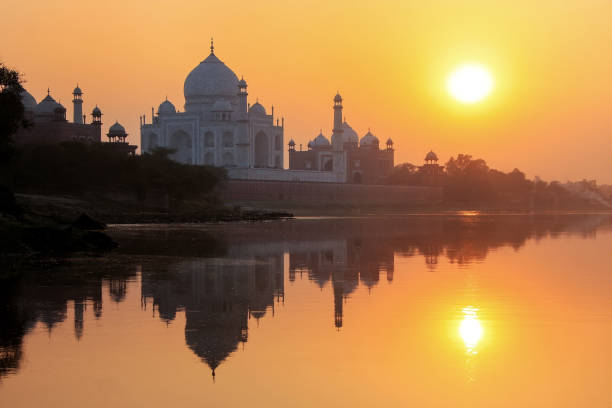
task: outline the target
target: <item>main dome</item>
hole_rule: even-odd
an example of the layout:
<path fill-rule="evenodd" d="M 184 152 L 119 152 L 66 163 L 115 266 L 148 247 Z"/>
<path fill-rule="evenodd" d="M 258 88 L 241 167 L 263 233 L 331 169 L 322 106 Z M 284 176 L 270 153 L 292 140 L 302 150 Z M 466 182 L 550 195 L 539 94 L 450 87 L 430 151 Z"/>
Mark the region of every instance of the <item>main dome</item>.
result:
<path fill-rule="evenodd" d="M 187 77 L 184 84 L 184 95 L 187 103 L 190 99 L 195 98 L 215 96 L 236 96 L 238 92 L 238 79 L 234 72 L 229 68 L 212 52 L 209 56 L 191 71 Z"/>

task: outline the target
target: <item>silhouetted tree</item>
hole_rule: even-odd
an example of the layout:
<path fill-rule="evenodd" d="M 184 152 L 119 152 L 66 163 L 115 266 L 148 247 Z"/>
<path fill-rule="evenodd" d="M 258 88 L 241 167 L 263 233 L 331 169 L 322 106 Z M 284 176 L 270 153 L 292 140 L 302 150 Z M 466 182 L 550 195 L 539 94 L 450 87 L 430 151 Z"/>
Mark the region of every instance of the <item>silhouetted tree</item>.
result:
<path fill-rule="evenodd" d="M 401 185 L 420 185 L 419 167 L 414 165 L 410 163 L 403 163 L 395 166 L 388 177 L 386 181 L 388 184 Z"/>
<path fill-rule="evenodd" d="M 4 64 L 0 63 L 0 161 L 5 162 L 14 154 L 14 145 L 13 136 L 21 126 L 27 126 L 27 122 L 24 118 L 24 107 L 21 98 L 21 94 L 24 90 L 21 84 L 20 76 L 17 71 L 7 68 Z"/>

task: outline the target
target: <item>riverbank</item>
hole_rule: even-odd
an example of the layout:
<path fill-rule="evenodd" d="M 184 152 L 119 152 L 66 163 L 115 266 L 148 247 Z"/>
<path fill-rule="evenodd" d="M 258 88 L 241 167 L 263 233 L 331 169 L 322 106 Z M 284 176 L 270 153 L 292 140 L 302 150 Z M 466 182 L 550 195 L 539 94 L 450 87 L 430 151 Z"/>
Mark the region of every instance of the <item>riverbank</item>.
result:
<path fill-rule="evenodd" d="M 187 201 L 173 209 L 149 206 L 143 206 L 128 202 L 112 200 L 94 193 L 89 193 L 81 196 L 63 195 L 16 194 L 16 199 L 18 204 L 38 214 L 42 214 L 64 222 L 71 220 L 83 213 L 87 214 L 94 219 L 107 224 L 164 223 L 190 223 L 256 221 L 262 221 L 292 218 L 293 214 L 279 209 L 269 210 L 234 206 L 228 207 L 214 201 Z"/>

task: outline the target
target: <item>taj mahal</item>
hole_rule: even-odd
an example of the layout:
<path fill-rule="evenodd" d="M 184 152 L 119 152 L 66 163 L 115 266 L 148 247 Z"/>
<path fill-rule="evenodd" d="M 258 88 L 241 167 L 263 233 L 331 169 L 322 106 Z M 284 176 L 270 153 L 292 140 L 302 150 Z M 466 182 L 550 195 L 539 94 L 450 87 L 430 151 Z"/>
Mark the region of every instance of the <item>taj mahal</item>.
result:
<path fill-rule="evenodd" d="M 230 179 L 348 183 L 375 183 L 393 169 L 393 142 L 388 138 L 384 148 L 379 148 L 379 139 L 369 131 L 360 139 L 355 131 L 343 119 L 342 97 L 338 93 L 333 99 L 333 125 L 330 141 L 322 132 L 307 145 L 307 150 L 296 150 L 296 143 L 292 140 L 285 144 L 285 133 L 284 118 L 275 118 L 273 106 L 269 113 L 258 101 L 251 105 L 248 100 L 247 83 L 243 78 L 239 79 L 235 73 L 218 58 L 211 39 L 210 54 L 189 73 L 184 83 L 185 110 L 180 113 L 168 99 L 161 102 L 156 112 L 152 111 L 152 116 L 149 122 L 145 115 L 140 117 L 141 153 L 150 153 L 156 146 L 173 149 L 173 160 L 188 164 L 221 166 L 226 168 Z M 289 168 L 285 170 L 284 155 L 285 145 L 289 152 Z"/>

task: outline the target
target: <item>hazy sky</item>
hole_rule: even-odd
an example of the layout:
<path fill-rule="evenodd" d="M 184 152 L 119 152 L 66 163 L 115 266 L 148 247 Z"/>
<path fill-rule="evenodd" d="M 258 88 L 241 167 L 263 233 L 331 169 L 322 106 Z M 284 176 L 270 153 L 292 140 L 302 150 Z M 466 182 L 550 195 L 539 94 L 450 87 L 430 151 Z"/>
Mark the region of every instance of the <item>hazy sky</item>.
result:
<path fill-rule="evenodd" d="M 322 129 L 329 138 L 332 126 L 332 99 L 338 89 L 343 94 L 346 119 L 361 136 L 370 128 L 383 143 L 389 136 L 396 142 L 396 161 L 420 164 L 429 148 L 437 152 L 443 162 L 456 153 L 467 153 L 486 159 L 489 165 L 506 171 L 518 166 L 530 176 L 561 180 L 591 178 L 612 184 L 612 32 L 610 28 L 611 0 L 550 0 L 342 1 L 236 1 L 232 2 L 135 0 L 80 1 L 72 0 L 37 1 L 23 0 L 2 5 L 0 61 L 24 73 L 25 86 L 39 101 L 50 86 L 52 95 L 66 106 L 72 119 L 71 91 L 78 82 L 84 93 L 84 111 L 90 113 L 96 103 L 103 110 L 103 133 L 116 119 L 126 127 L 131 142 L 139 144 L 139 115 L 151 113 L 166 96 L 183 111 L 183 82 L 190 70 L 209 54 L 209 38 L 214 35 L 216 55 L 248 82 L 250 102 L 259 101 L 286 118 L 286 137 L 304 145 Z M 490 68 L 495 80 L 495 90 L 486 101 L 468 107 L 455 102 L 445 90 L 447 73 L 463 62 L 478 62 Z"/>

